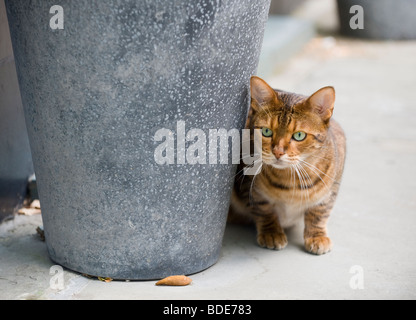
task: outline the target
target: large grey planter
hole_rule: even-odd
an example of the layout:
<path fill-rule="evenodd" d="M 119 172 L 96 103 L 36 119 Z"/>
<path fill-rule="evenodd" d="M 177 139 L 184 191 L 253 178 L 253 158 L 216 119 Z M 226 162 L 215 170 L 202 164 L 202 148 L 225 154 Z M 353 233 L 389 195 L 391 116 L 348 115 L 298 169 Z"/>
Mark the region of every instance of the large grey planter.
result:
<path fill-rule="evenodd" d="M 399 40 L 416 39 L 416 21 L 415 17 L 416 7 L 416 0 L 338 0 L 338 5 L 341 28 L 341 33 L 344 35 L 361 38 L 367 38 L 385 40 Z M 350 8 L 355 5 L 360 5 L 364 10 L 364 29 L 350 29 L 350 21 L 354 14 L 350 14 Z"/>
<path fill-rule="evenodd" d="M 159 143 L 154 138 L 156 132 L 164 127 L 176 133 L 177 121 L 184 121 L 187 129 L 196 128 L 204 130 L 242 128 L 247 111 L 249 78 L 256 70 L 270 0 L 83 0 L 58 2 L 64 8 L 64 29 L 51 30 L 49 23 L 52 16 L 48 11 L 57 1 L 45 0 L 7 0 L 6 2 L 18 73 L 40 196 L 48 251 L 53 261 L 74 270 L 96 276 L 107 276 L 116 279 L 155 279 L 174 274 L 191 274 L 209 267 L 218 260 L 222 241 L 235 166 L 206 164 L 162 165 L 156 163 L 154 153 Z"/>

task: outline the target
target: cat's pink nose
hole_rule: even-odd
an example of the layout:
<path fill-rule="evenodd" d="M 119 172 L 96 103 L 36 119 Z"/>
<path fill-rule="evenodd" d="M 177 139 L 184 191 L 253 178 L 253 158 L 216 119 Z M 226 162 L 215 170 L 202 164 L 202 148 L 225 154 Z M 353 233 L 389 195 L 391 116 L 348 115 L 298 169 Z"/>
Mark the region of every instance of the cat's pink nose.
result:
<path fill-rule="evenodd" d="M 273 149 L 273 153 L 277 159 L 280 159 L 285 153 L 284 149 L 281 147 L 274 147 Z"/>

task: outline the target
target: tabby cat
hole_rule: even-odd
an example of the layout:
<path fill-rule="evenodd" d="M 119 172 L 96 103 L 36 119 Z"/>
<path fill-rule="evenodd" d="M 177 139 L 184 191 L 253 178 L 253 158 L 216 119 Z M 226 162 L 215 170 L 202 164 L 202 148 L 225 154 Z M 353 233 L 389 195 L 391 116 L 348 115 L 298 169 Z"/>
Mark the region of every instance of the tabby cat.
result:
<path fill-rule="evenodd" d="M 335 91 L 333 87 L 324 87 L 309 97 L 273 89 L 263 80 L 257 77 L 251 77 L 251 107 L 246 128 L 251 130 L 251 137 L 253 141 L 254 129 L 260 129 L 262 133 L 262 149 L 254 152 L 262 152 L 262 164 L 257 175 L 253 176 L 239 174 L 235 181 L 230 210 L 229 220 L 244 217 L 248 218 L 255 223 L 257 231 L 257 242 L 262 247 L 278 250 L 285 248 L 288 242 L 284 229 L 292 226 L 303 218 L 305 223 L 304 236 L 305 249 L 312 254 L 320 255 L 330 252 L 332 244 L 327 232 L 327 222 L 337 196 L 343 171 L 346 152 L 346 140 L 342 129 L 339 124 L 332 119 L 335 99 Z M 239 172 L 244 171 L 244 163 L 239 166 Z"/>

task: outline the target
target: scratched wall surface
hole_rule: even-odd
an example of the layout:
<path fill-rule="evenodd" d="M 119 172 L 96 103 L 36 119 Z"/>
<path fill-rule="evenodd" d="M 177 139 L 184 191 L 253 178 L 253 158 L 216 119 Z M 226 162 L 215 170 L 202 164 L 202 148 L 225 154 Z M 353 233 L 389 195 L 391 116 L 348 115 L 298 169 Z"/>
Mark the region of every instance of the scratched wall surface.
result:
<path fill-rule="evenodd" d="M 71 269 L 88 274 L 123 279 L 152 279 L 174 274 L 188 274 L 203 270 L 216 262 L 219 256 L 235 169 L 235 165 L 159 165 L 154 158 L 154 152 L 159 143 L 153 139 L 158 129 L 166 128 L 175 133 L 178 121 L 185 121 L 187 131 L 194 127 L 202 130 L 242 128 L 247 111 L 249 79 L 256 71 L 270 0 L 230 0 L 173 0 L 169 1 L 145 0 L 60 1 L 64 14 L 64 29 L 51 30 L 49 9 L 56 1 L 44 0 L 13 0 L 6 1 L 27 123 L 31 139 L 48 249 L 53 260 Z"/>
<path fill-rule="evenodd" d="M 0 222 L 5 218 L 12 215 L 21 204 L 26 192 L 27 180 L 29 176 L 33 173 L 33 168 L 29 145 L 16 73 L 12 47 L 10 39 L 9 30 L 5 8 L 3 0 L 0 0 Z"/>

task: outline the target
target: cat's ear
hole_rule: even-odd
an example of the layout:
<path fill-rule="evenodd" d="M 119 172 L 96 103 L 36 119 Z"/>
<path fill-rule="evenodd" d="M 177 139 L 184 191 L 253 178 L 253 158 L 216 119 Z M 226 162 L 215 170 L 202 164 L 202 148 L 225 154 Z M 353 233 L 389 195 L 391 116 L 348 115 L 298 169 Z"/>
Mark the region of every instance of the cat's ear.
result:
<path fill-rule="evenodd" d="M 250 82 L 251 89 L 252 107 L 256 112 L 260 108 L 266 105 L 277 103 L 278 100 L 277 95 L 273 89 L 263 80 L 259 77 L 253 76 Z"/>
<path fill-rule="evenodd" d="M 329 121 L 333 114 L 334 107 L 335 101 L 335 89 L 332 87 L 324 87 L 312 95 L 308 100 L 310 106 L 314 112 L 318 113 L 322 120 L 325 122 Z"/>

